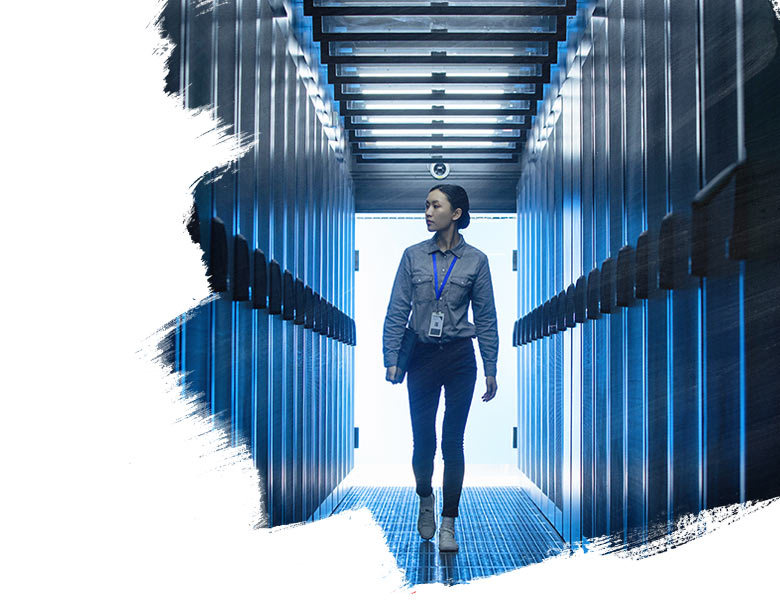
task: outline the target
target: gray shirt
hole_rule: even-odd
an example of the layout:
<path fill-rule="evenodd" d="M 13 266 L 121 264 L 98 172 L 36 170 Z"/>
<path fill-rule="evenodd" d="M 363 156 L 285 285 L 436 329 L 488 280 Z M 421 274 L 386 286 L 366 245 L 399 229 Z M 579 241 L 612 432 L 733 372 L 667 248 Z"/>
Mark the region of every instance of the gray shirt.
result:
<path fill-rule="evenodd" d="M 442 252 L 435 242 L 435 236 L 405 249 L 395 278 L 383 330 L 384 367 L 395 366 L 406 323 L 417 333 L 418 343 L 442 343 L 461 338 L 477 337 L 486 376 L 495 376 L 498 350 L 498 337 L 497 320 L 491 278 L 487 256 L 475 247 L 468 245 L 460 232 L 461 241 L 451 250 Z M 439 287 L 455 255 L 457 259 L 438 302 L 436 298 L 432 256 L 436 252 Z M 440 310 L 444 315 L 442 337 L 432 337 L 428 335 L 431 313 Z M 475 324 L 468 322 L 468 303 L 471 301 Z"/>

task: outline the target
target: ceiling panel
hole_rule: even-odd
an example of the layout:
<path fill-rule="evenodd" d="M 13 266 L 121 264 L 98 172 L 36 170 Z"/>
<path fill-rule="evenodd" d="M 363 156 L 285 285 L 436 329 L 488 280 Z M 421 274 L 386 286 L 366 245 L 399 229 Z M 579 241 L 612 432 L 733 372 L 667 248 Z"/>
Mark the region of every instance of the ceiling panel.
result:
<path fill-rule="evenodd" d="M 348 154 L 352 162 L 353 179 L 405 177 L 424 180 L 425 170 L 438 161 L 459 166 L 450 170 L 463 178 L 501 178 L 505 190 L 511 187 L 505 180 L 518 180 L 519 158 L 545 86 L 550 80 L 550 66 L 558 61 L 558 44 L 566 40 L 568 18 L 576 12 L 575 0 L 520 0 L 431 2 L 427 0 L 304 0 L 304 12 L 312 18 L 313 38 L 320 43 L 321 54 L 348 137 Z"/>

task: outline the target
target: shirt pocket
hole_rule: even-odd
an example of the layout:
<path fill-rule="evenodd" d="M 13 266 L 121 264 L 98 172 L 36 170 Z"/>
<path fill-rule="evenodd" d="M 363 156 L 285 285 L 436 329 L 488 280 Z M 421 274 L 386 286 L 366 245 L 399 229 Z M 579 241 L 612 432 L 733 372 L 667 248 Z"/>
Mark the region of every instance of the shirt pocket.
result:
<path fill-rule="evenodd" d="M 459 306 L 468 302 L 469 297 L 470 299 L 473 280 L 471 278 L 459 276 L 451 276 L 448 280 L 447 287 L 449 287 L 448 294 L 448 301 L 451 306 Z"/>
<path fill-rule="evenodd" d="M 422 303 L 423 302 L 430 302 L 434 300 L 435 296 L 433 288 L 433 277 L 430 275 L 414 275 L 412 278 L 412 297 L 414 302 Z"/>

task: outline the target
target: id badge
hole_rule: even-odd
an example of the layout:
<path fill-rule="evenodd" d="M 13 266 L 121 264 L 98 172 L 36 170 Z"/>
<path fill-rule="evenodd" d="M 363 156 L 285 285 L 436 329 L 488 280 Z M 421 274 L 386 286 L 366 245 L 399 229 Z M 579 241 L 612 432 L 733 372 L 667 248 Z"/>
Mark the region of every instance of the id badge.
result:
<path fill-rule="evenodd" d="M 428 335 L 431 337 L 441 337 L 443 328 L 444 313 L 439 311 L 431 313 L 431 320 Z"/>

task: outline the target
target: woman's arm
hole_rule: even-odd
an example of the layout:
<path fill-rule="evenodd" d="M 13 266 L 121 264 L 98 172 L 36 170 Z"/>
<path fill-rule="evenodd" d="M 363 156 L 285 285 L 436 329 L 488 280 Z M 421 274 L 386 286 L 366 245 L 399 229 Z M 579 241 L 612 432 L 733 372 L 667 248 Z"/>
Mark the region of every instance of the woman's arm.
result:
<path fill-rule="evenodd" d="M 397 359 L 405 329 L 411 309 L 412 296 L 411 273 L 411 263 L 406 249 L 402 256 L 395 278 L 384 324 L 383 333 L 383 351 L 385 367 L 394 367 L 397 363 Z"/>
<path fill-rule="evenodd" d="M 472 288 L 472 307 L 481 357 L 487 382 L 487 392 L 482 398 L 486 402 L 494 397 L 497 390 L 496 377 L 498 349 L 498 336 L 497 319 L 490 271 L 487 257 L 483 255 L 483 259 L 478 269 L 475 281 Z"/>

